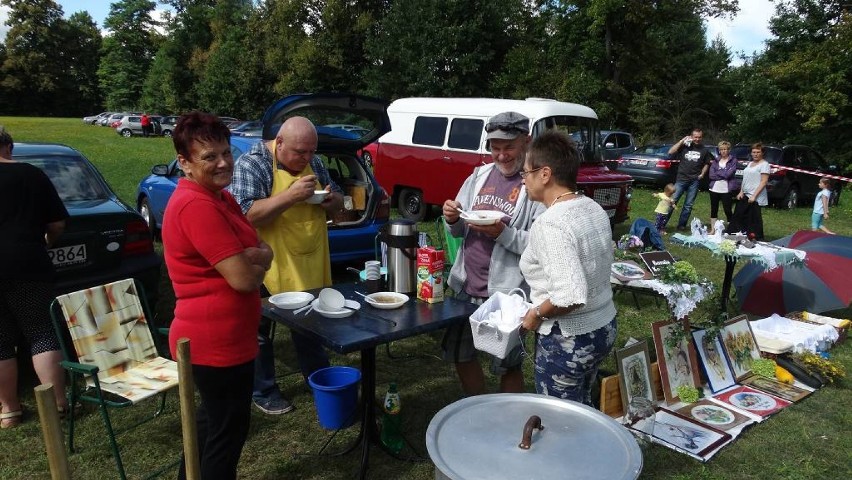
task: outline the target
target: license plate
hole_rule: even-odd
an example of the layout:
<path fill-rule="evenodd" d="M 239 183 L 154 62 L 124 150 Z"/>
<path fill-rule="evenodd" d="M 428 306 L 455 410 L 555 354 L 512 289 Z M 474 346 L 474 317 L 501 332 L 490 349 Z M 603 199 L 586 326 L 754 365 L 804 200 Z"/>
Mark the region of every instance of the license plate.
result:
<path fill-rule="evenodd" d="M 628 163 L 630 165 L 642 166 L 646 166 L 648 162 L 647 160 L 629 160 Z"/>
<path fill-rule="evenodd" d="M 49 249 L 48 252 L 50 258 L 54 266 L 66 266 L 85 262 L 87 258 L 86 248 L 86 244 L 80 244 L 78 245 L 74 245 Z"/>
<path fill-rule="evenodd" d="M 744 176 L 743 175 L 743 170 L 738 170 L 735 172 L 735 176 L 740 177 Z"/>

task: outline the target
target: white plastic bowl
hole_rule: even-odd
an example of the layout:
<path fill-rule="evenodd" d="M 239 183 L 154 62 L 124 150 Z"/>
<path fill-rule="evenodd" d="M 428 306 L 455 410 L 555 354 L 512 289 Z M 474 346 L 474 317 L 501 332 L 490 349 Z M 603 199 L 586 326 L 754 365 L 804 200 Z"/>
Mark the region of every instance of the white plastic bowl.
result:
<path fill-rule="evenodd" d="M 405 304 L 410 299 L 407 295 L 400 293 L 399 292 L 387 292 L 377 292 L 366 296 L 365 299 L 370 306 L 380 309 L 393 309 L 398 308 Z"/>
<path fill-rule="evenodd" d="M 355 311 L 360 309 L 360 303 L 354 300 L 345 300 L 345 307 L 337 310 L 326 310 L 322 308 L 319 298 L 312 302 L 313 307 L 313 311 L 318 313 L 324 317 L 329 318 L 343 318 L 351 316 Z"/>
<path fill-rule="evenodd" d="M 319 307 L 326 311 L 334 312 L 343 309 L 346 299 L 342 293 L 332 288 L 324 288 L 319 292 L 318 299 L 318 303 Z"/>
<path fill-rule="evenodd" d="M 475 225 L 491 225 L 501 220 L 506 214 L 500 211 L 488 210 L 479 210 L 463 213 L 459 216 L 467 223 Z"/>
<path fill-rule="evenodd" d="M 323 202 L 330 192 L 325 190 L 315 190 L 313 195 L 309 198 L 305 200 L 306 203 L 313 204 L 319 204 Z"/>
<path fill-rule="evenodd" d="M 302 307 L 314 300 L 314 296 L 307 292 L 283 292 L 270 297 L 269 301 L 278 308 L 285 309 L 297 309 Z"/>

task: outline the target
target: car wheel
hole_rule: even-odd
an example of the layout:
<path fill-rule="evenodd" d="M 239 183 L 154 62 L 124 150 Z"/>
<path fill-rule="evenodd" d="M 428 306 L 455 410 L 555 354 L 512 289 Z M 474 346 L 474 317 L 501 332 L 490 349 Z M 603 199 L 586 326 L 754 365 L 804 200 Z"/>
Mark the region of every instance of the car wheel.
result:
<path fill-rule="evenodd" d="M 123 129 L 121 132 L 122 136 L 126 138 L 130 138 L 132 135 L 132 131 L 129 129 Z"/>
<path fill-rule="evenodd" d="M 797 187 L 791 187 L 784 199 L 781 205 L 783 209 L 791 210 L 796 208 L 798 205 L 799 193 Z"/>
<path fill-rule="evenodd" d="M 398 200 L 398 207 L 399 213 L 405 218 L 417 222 L 424 221 L 429 206 L 423 202 L 422 194 L 419 190 L 411 189 L 404 189 L 399 193 Z"/>
<path fill-rule="evenodd" d="M 153 216 L 149 201 L 147 197 L 145 197 L 140 201 L 139 208 L 139 212 L 140 214 L 148 225 L 153 237 L 156 237 L 157 228 L 156 225 L 156 221 Z"/>
<path fill-rule="evenodd" d="M 163 136 L 170 137 L 172 136 L 172 132 L 170 129 L 166 129 L 162 131 Z"/>
<path fill-rule="evenodd" d="M 368 167 L 373 168 L 373 161 L 372 157 L 370 153 L 365 151 L 362 156 L 363 160 L 364 160 Z"/>

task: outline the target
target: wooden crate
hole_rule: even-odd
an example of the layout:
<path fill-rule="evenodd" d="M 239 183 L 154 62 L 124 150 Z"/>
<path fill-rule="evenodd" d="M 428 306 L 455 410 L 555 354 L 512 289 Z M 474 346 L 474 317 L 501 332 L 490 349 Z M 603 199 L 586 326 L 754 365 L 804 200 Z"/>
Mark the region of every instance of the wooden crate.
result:
<path fill-rule="evenodd" d="M 617 374 L 606 377 L 601 380 L 600 393 L 600 410 L 613 418 L 623 416 L 624 412 L 621 396 L 619 379 L 621 375 Z M 655 362 L 651 364 L 651 379 L 657 400 L 662 400 L 664 397 L 658 363 Z"/>

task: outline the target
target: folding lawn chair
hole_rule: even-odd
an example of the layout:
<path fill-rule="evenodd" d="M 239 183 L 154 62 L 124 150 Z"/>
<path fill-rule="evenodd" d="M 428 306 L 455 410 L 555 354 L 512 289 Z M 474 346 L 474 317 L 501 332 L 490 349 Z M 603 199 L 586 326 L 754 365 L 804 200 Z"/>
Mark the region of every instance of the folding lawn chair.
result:
<path fill-rule="evenodd" d="M 71 375 L 69 403 L 72 407 L 68 416 L 69 452 L 74 452 L 74 406 L 78 401 L 92 403 L 98 406 L 109 437 L 110 446 L 122 480 L 127 479 L 115 436 L 117 432 L 113 428 L 108 409 L 134 406 L 143 400 L 160 394 L 159 407 L 153 414 L 125 428 L 122 432 L 131 429 L 161 414 L 165 406 L 167 391 L 178 386 L 177 363 L 162 356 L 151 325 L 146 319 L 151 317 L 141 289 L 131 278 L 82 290 L 57 297 L 51 307 L 51 316 L 60 341 L 64 359 L 61 364 Z M 72 349 L 65 340 L 65 329 L 66 325 L 73 342 Z M 87 386 L 80 392 L 78 384 L 82 378 Z M 162 468 L 157 474 L 172 466 Z"/>

